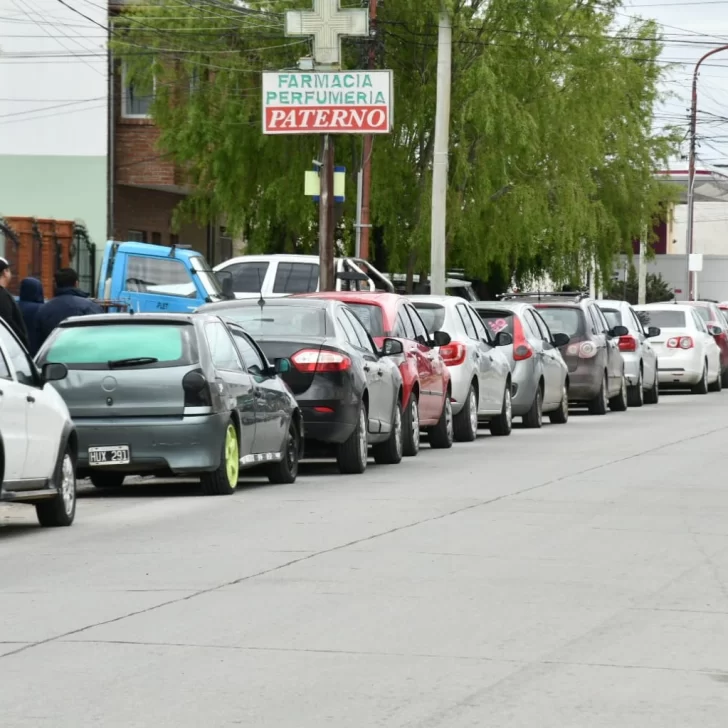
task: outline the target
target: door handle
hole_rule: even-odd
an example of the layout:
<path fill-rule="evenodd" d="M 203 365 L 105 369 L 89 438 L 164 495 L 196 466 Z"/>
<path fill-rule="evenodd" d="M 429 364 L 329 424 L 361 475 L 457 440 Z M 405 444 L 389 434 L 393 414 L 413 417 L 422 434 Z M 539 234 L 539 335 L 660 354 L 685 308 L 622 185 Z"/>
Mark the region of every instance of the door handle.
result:
<path fill-rule="evenodd" d="M 368 365 L 370 364 L 365 364 L 363 368 L 365 372 L 369 372 L 371 369 L 372 368 Z"/>
<path fill-rule="evenodd" d="M 384 372 L 381 368 L 377 370 L 378 377 L 379 376 L 383 376 Z"/>
<path fill-rule="evenodd" d="M 31 403 L 35 403 L 36 400 L 35 399 L 32 395 L 27 395 L 26 398 L 27 402 Z"/>

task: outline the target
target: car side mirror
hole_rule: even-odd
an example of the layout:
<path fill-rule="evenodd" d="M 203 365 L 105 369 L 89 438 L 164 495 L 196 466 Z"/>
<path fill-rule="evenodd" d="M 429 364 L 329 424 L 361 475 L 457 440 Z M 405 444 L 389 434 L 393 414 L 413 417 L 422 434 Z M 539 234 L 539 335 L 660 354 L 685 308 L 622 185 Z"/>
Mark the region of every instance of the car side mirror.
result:
<path fill-rule="evenodd" d="M 41 371 L 41 375 L 43 384 L 50 382 L 64 380 L 68 375 L 68 369 L 66 364 L 50 362 L 43 365 Z"/>
<path fill-rule="evenodd" d="M 495 336 L 494 343 L 495 347 L 501 347 L 508 346 L 513 344 L 513 338 L 511 334 L 505 331 L 501 331 Z"/>
<path fill-rule="evenodd" d="M 661 332 L 661 329 L 657 327 L 651 326 L 647 329 L 647 337 L 649 338 L 653 338 L 659 336 Z"/>
<path fill-rule="evenodd" d="M 446 346 L 451 343 L 451 338 L 449 334 L 443 331 L 437 331 L 432 334 L 432 340 L 435 347 L 439 347 Z"/>
<path fill-rule="evenodd" d="M 608 333 L 611 337 L 618 338 L 616 337 L 626 336 L 629 334 L 629 330 L 625 326 L 619 325 L 612 328 Z"/>
<path fill-rule="evenodd" d="M 282 374 L 290 371 L 290 362 L 287 358 L 276 359 L 274 366 L 272 368 L 274 374 Z"/>
<path fill-rule="evenodd" d="M 723 329 L 720 326 L 712 324 L 707 324 L 708 331 L 711 335 L 712 336 L 719 336 L 723 333 Z"/>
<path fill-rule="evenodd" d="M 401 354 L 405 351 L 401 341 L 391 338 L 385 338 L 383 341 L 382 347 L 380 351 L 381 356 L 393 356 Z"/>
<path fill-rule="evenodd" d="M 571 339 L 569 335 L 565 333 L 560 332 L 553 334 L 552 339 L 553 346 L 559 348 L 568 345 Z"/>

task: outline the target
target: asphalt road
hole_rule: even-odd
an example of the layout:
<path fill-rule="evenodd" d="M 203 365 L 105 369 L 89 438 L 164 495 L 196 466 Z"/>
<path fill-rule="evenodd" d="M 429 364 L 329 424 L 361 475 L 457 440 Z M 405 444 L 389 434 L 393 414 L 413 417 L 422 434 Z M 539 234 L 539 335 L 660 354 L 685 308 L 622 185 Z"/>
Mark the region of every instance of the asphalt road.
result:
<path fill-rule="evenodd" d="M 660 405 L 602 417 L 574 416 L 566 427 L 546 424 L 541 431 L 516 430 L 510 438 L 483 437 L 445 453 L 428 450 L 396 467 L 371 466 L 364 476 L 340 477 L 331 466 L 311 464 L 295 486 L 274 487 L 252 481 L 231 498 L 200 498 L 192 484 L 141 483 L 103 495 L 85 488 L 72 529 L 40 530 L 30 508 L 0 508 L 0 719 L 4 727 L 297 728 L 485 728 L 726 728 L 728 680 L 728 394 L 664 396 Z"/>

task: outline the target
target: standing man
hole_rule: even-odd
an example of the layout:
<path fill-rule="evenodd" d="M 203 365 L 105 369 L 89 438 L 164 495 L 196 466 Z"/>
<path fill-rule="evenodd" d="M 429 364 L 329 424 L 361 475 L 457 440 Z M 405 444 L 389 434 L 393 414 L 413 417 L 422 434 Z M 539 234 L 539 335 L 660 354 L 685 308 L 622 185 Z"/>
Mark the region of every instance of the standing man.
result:
<path fill-rule="evenodd" d="M 36 344 L 40 348 L 53 330 L 64 320 L 71 317 L 99 314 L 104 313 L 103 308 L 95 302 L 90 300 L 87 293 L 78 288 L 78 274 L 73 268 L 61 268 L 55 274 L 55 296 L 41 307 L 36 314 L 35 323 L 37 337 Z"/>
<path fill-rule="evenodd" d="M 29 340 L 28 335 L 20 309 L 14 298 L 7 289 L 12 278 L 12 273 L 9 262 L 4 258 L 0 257 L 0 316 L 9 326 L 14 332 L 18 338 L 27 349 L 29 348 Z"/>

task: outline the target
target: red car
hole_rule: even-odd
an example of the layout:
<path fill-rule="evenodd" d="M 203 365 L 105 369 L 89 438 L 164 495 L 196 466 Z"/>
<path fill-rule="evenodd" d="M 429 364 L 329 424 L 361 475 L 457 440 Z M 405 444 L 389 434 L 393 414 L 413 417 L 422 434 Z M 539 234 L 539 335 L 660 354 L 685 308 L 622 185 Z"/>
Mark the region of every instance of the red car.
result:
<path fill-rule="evenodd" d="M 728 317 L 718 304 L 710 301 L 678 301 L 678 303 L 695 307 L 701 318 L 706 324 L 716 326 L 721 329 L 721 333 L 713 336 L 720 351 L 720 366 L 722 382 L 722 386 L 728 387 Z"/>
<path fill-rule="evenodd" d="M 379 347 L 385 337 L 398 339 L 403 343 L 404 353 L 400 366 L 403 383 L 403 455 L 416 456 L 420 447 L 420 434 L 422 427 L 428 430 L 430 446 L 436 448 L 450 448 L 453 442 L 452 412 L 450 398 L 450 373 L 417 311 L 404 297 L 390 293 L 344 292 L 323 292 L 312 294 L 299 294 L 307 297 L 332 298 L 344 302 L 352 309 Z M 438 346 L 448 343 L 441 340 Z"/>

